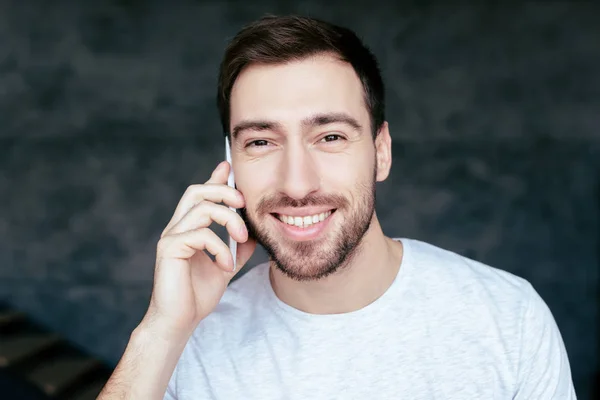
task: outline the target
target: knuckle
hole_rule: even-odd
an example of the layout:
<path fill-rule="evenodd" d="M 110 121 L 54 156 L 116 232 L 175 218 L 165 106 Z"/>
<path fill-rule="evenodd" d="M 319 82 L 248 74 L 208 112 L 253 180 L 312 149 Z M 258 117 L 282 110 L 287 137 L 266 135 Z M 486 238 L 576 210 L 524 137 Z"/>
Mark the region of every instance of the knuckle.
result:
<path fill-rule="evenodd" d="M 239 225 L 241 227 L 245 227 L 246 225 L 243 219 L 239 214 L 235 213 L 234 212 L 235 216 L 235 223 Z"/>
<path fill-rule="evenodd" d="M 204 209 L 209 208 L 212 203 L 204 198 L 197 203 L 195 207 L 197 208 Z"/>
<path fill-rule="evenodd" d="M 206 228 L 202 228 L 194 231 L 193 234 L 195 237 L 195 243 L 201 247 L 205 248 L 211 244 L 212 238 L 211 234 L 212 232 L 210 229 Z"/>
<path fill-rule="evenodd" d="M 170 247 L 173 241 L 173 240 L 172 236 L 170 236 L 166 235 L 159 240 L 157 244 L 157 253 L 162 254 Z"/>
<path fill-rule="evenodd" d="M 196 193 L 200 191 L 203 185 L 199 184 L 192 184 L 187 187 L 184 194 L 187 195 L 195 194 Z"/>
<path fill-rule="evenodd" d="M 212 209 L 213 203 L 207 200 L 201 200 L 196 204 L 194 205 L 193 210 L 194 208 L 193 215 L 194 213 L 197 217 L 201 217 L 202 219 L 209 218 L 210 218 L 210 210 Z"/>
<path fill-rule="evenodd" d="M 164 228 L 160 235 L 160 238 L 158 239 L 163 239 L 164 237 L 168 235 L 172 228 L 171 224 L 170 224 Z"/>

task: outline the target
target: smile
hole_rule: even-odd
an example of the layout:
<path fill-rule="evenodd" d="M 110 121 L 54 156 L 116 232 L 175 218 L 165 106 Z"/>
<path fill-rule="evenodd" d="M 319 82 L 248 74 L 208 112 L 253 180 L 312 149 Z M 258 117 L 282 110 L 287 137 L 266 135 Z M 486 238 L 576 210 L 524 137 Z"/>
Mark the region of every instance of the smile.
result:
<path fill-rule="evenodd" d="M 281 214 L 277 214 L 276 217 L 283 223 L 301 228 L 306 228 L 324 221 L 332 214 L 332 210 L 326 212 L 318 214 L 306 216 L 290 216 Z"/>

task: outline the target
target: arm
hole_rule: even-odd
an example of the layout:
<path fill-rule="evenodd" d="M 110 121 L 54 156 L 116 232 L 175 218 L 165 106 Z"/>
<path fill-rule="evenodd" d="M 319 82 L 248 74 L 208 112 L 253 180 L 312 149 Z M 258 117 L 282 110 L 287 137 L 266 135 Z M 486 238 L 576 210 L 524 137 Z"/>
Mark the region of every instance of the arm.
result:
<path fill-rule="evenodd" d="M 529 302 L 522 321 L 521 350 L 518 387 L 514 400 L 538 399 L 559 400 L 575 400 L 576 396 L 573 385 L 568 357 L 560 332 L 550 310 L 536 291 L 530 286 Z"/>
<path fill-rule="evenodd" d="M 248 239 L 248 233 L 241 217 L 227 207 L 243 207 L 245 203 L 242 194 L 235 189 L 224 185 L 227 180 L 229 165 L 222 162 L 205 185 L 193 185 L 184 194 L 171 220 L 163 232 L 158 244 L 153 288 L 148 311 L 140 324 L 133 332 L 123 356 L 99 397 L 100 400 L 175 399 L 176 395 L 167 386 L 190 336 L 201 320 L 211 313 L 218 304 L 232 278 L 251 257 L 257 242 Z M 233 272 L 234 261 L 228 247 L 209 227 L 213 222 L 225 226 L 228 232 L 239 244 L 236 261 L 239 268 Z M 204 251 L 216 256 L 214 262 Z"/>
<path fill-rule="evenodd" d="M 98 398 L 99 400 L 118 399 L 163 399 L 167 386 L 187 341 L 187 336 L 168 340 L 159 336 L 149 325 L 142 323 L 133 332 L 124 354 L 111 377 Z"/>

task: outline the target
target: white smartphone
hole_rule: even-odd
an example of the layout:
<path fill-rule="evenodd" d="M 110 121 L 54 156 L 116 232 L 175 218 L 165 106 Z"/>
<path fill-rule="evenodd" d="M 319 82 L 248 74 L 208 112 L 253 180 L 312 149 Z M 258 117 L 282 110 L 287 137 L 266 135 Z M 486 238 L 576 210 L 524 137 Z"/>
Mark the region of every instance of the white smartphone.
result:
<path fill-rule="evenodd" d="M 225 156 L 226 160 L 230 165 L 230 172 L 228 178 L 228 186 L 235 188 L 235 180 L 232 165 L 231 153 L 231 149 L 229 141 L 226 135 L 225 142 Z M 233 271 L 235 272 L 237 268 L 236 262 L 237 254 L 237 243 L 232 237 L 228 235 L 229 239 L 229 247 L 233 257 L 233 265 L 234 263 Z M 232 211 L 236 212 L 236 209 L 232 207 L 229 207 Z"/>

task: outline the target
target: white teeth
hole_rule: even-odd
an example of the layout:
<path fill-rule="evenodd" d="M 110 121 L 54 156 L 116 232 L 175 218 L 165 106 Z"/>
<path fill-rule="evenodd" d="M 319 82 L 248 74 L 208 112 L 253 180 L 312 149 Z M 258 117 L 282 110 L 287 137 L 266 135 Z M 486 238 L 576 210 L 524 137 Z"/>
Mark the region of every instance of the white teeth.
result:
<path fill-rule="evenodd" d="M 283 222 L 287 224 L 292 225 L 299 227 L 306 227 L 315 224 L 324 220 L 331 214 L 331 210 L 327 212 L 303 217 L 295 216 L 279 215 L 279 219 Z"/>

